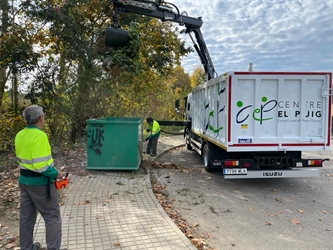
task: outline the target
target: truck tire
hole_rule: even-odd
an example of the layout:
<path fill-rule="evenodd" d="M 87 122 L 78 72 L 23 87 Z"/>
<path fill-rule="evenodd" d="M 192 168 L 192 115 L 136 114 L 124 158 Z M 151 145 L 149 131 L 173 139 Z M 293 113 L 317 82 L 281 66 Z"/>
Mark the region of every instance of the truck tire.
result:
<path fill-rule="evenodd" d="M 203 147 L 203 151 L 202 155 L 204 163 L 205 170 L 208 172 L 212 172 L 213 170 L 211 163 L 211 150 L 210 146 L 208 142 L 206 142 Z"/>
<path fill-rule="evenodd" d="M 188 150 L 192 150 L 191 142 L 191 138 L 189 134 L 190 133 L 188 128 L 185 128 L 185 132 L 184 134 L 186 149 Z"/>
<path fill-rule="evenodd" d="M 192 147 L 190 141 L 190 139 L 186 134 L 185 139 L 185 143 L 187 151 L 188 150 L 192 150 Z"/>

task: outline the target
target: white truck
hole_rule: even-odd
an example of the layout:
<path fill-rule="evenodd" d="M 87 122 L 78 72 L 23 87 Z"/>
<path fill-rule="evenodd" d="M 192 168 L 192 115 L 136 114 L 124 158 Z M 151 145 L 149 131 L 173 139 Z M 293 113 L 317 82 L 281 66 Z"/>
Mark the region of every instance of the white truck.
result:
<path fill-rule="evenodd" d="M 225 179 L 258 178 L 310 177 L 319 176 L 319 171 L 316 167 L 322 167 L 323 162 L 329 159 L 302 159 L 302 151 L 311 151 L 330 150 L 331 141 L 332 73 L 309 72 L 228 72 L 198 86 L 187 96 L 185 116 L 188 123 L 184 130 L 186 147 L 197 151 L 203 158 L 204 164 L 207 171 L 222 170 Z"/>

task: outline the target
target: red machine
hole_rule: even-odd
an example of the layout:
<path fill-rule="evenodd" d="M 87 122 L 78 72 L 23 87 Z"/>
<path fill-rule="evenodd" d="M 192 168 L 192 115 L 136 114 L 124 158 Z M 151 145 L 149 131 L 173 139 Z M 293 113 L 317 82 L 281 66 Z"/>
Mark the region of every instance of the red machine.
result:
<path fill-rule="evenodd" d="M 67 172 L 65 178 L 58 180 L 57 179 L 54 183 L 57 190 L 60 190 L 62 188 L 66 188 L 68 184 L 68 174 Z"/>

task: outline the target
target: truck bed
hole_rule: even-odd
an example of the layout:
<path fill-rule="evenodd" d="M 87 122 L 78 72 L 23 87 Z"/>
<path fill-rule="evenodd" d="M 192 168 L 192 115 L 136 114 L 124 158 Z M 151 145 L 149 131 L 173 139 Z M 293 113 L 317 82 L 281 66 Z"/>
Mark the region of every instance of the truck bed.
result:
<path fill-rule="evenodd" d="M 190 108 L 188 113 L 192 123 L 192 132 L 229 152 L 256 151 L 293 151 L 330 150 L 331 141 L 332 73 L 322 72 L 228 72 L 195 88 L 189 98 Z"/>

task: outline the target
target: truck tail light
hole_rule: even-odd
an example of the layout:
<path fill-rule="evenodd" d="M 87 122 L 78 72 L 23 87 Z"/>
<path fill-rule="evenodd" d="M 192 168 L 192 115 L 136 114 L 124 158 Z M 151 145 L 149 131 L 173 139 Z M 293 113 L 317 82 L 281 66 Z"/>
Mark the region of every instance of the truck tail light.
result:
<path fill-rule="evenodd" d="M 243 166 L 247 168 L 250 167 L 250 163 L 244 163 Z"/>
<path fill-rule="evenodd" d="M 321 160 L 309 160 L 308 163 L 309 166 L 321 166 L 323 161 Z"/>
<path fill-rule="evenodd" d="M 239 165 L 239 162 L 237 161 L 227 160 L 223 162 L 224 167 L 234 167 Z"/>

